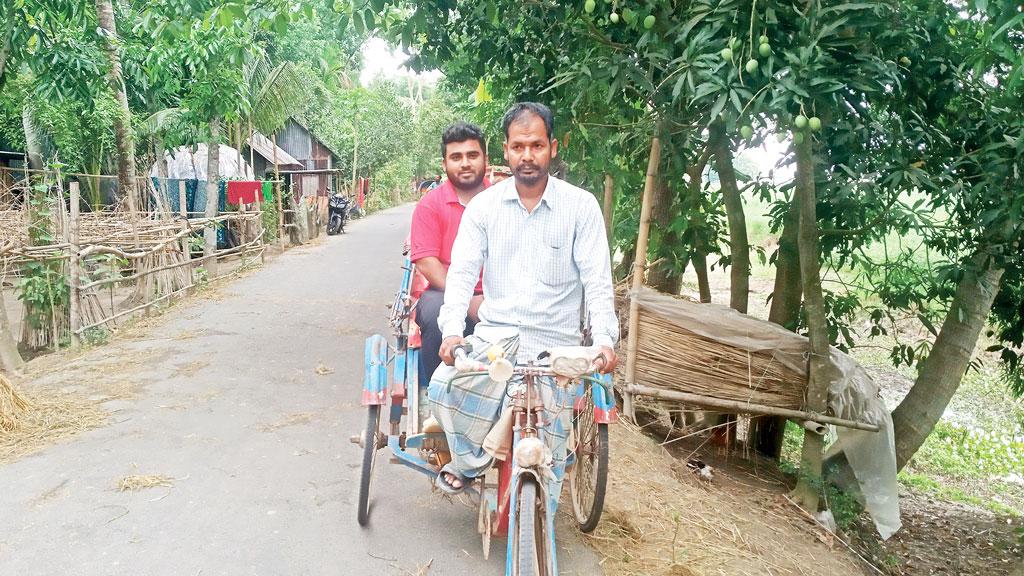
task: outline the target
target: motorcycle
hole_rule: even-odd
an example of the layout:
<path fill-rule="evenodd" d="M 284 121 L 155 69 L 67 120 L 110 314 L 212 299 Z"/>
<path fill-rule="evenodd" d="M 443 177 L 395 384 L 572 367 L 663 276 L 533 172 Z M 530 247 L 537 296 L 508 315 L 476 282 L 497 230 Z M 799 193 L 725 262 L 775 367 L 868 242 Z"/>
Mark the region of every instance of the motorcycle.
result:
<path fill-rule="evenodd" d="M 350 215 L 351 202 L 348 197 L 340 193 L 336 193 L 329 198 L 328 214 L 327 235 L 334 235 L 345 232 L 344 228 Z"/>

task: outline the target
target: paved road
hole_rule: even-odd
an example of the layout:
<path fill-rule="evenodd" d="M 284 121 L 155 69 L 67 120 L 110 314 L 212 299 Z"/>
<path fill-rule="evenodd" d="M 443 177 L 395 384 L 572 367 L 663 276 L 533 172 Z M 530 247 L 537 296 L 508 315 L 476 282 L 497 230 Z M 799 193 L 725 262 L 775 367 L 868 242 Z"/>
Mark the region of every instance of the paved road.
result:
<path fill-rule="evenodd" d="M 104 406 L 113 411 L 112 424 L 0 468 L 0 575 L 186 575 L 348 575 L 377 574 L 482 575 L 503 573 L 503 540 L 494 543 L 490 562 L 483 561 L 473 508 L 433 495 L 425 477 L 407 469 L 379 462 L 371 527 L 360 530 L 354 518 L 360 450 L 347 439 L 365 424 L 365 411 L 358 405 L 364 337 L 386 327 L 386 308 L 399 280 L 400 250 L 412 210 L 407 205 L 353 223 L 347 236 L 329 238 L 321 245 L 293 250 L 255 273 L 222 289 L 223 298 L 197 300 L 177 307 L 140 338 L 120 341 L 89 352 L 76 366 L 94 365 L 91 378 L 105 379 L 104 371 L 127 370 L 138 390 L 132 399 L 111 400 Z M 596 558 L 563 517 L 560 556 L 563 574 L 600 574 Z M 117 480 L 130 474 L 170 476 L 174 485 L 131 492 L 116 491 Z M 102 382 L 80 381 L 74 388 L 95 395 Z M 335 371 L 318 375 L 318 364 Z"/>

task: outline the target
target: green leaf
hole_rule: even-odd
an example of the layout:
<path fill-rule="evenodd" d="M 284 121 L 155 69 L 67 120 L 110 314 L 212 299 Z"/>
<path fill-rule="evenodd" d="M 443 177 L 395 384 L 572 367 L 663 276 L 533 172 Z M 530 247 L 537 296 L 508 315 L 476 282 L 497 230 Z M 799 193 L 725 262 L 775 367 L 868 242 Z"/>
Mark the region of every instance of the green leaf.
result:
<path fill-rule="evenodd" d="M 671 95 L 674 102 L 677 99 L 686 81 L 686 75 L 681 75 L 676 81 L 673 87 Z"/>
<path fill-rule="evenodd" d="M 713 121 L 718 118 L 725 106 L 728 98 L 727 94 L 723 93 L 718 98 L 712 108 L 709 117 L 711 121 Z"/>
<path fill-rule="evenodd" d="M 742 112 L 744 107 L 738 93 L 734 90 L 729 90 L 729 96 L 732 101 L 737 113 L 738 114 Z"/>
<path fill-rule="evenodd" d="M 693 99 L 698 100 L 706 96 L 719 90 L 720 87 L 711 82 L 706 82 L 699 85 L 694 92 Z"/>
<path fill-rule="evenodd" d="M 363 14 L 366 30 L 372 31 L 375 27 L 376 21 L 375 23 L 374 11 L 368 9 L 363 12 Z"/>

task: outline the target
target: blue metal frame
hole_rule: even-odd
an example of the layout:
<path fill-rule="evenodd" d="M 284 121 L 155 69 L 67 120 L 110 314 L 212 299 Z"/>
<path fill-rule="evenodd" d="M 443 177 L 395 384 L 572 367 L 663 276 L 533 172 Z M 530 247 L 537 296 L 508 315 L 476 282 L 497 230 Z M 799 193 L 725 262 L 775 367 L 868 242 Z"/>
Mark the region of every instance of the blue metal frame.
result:
<path fill-rule="evenodd" d="M 362 401 L 362 405 L 381 405 L 385 403 L 388 386 L 388 347 L 387 340 L 378 333 L 367 338 L 365 342 L 364 356 L 365 368 Z"/>

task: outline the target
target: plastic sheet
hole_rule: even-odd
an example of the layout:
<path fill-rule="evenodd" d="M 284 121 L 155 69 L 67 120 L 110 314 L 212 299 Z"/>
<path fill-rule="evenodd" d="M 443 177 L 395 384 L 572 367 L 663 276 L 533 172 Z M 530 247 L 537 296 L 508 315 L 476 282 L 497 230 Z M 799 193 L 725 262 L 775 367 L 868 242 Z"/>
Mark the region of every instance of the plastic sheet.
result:
<path fill-rule="evenodd" d="M 206 180 L 207 166 L 207 144 L 195 144 L 195 153 L 190 146 L 181 146 L 172 151 L 168 151 L 165 156 L 167 161 L 167 178 L 189 180 Z M 253 173 L 252 169 L 235 148 L 221 144 L 219 151 L 219 166 L 220 178 L 225 179 L 238 178 L 253 179 Z M 151 167 L 149 175 L 153 177 L 159 177 L 156 162 Z"/>

